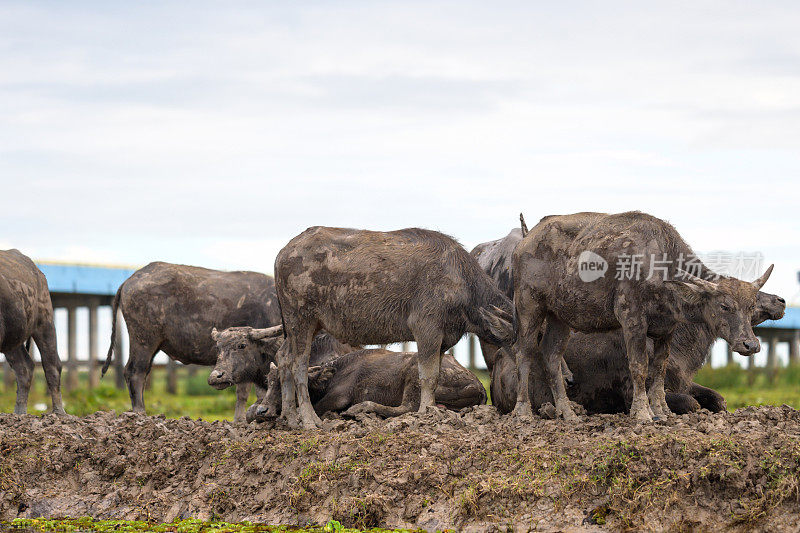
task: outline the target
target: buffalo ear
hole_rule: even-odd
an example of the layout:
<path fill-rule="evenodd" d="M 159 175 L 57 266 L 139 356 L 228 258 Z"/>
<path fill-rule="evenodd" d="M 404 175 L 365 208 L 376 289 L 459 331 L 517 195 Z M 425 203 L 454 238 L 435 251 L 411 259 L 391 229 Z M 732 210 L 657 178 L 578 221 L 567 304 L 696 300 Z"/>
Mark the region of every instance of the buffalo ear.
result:
<path fill-rule="evenodd" d="M 313 366 L 309 368 L 308 379 L 309 387 L 317 391 L 324 391 L 337 371 L 331 366 Z"/>
<path fill-rule="evenodd" d="M 682 298 L 692 303 L 696 303 L 704 296 L 708 296 L 717 293 L 718 289 L 718 284 L 703 279 L 683 270 L 676 269 L 676 278 L 683 278 L 681 279 L 675 279 L 666 281 L 675 288 Z"/>
<path fill-rule="evenodd" d="M 214 328 L 213 326 L 211 334 L 212 338 L 215 342 L 219 339 L 219 333 L 215 326 Z"/>
<path fill-rule="evenodd" d="M 260 352 L 263 361 L 266 362 L 268 359 L 271 363 L 275 361 L 277 352 L 283 344 L 284 340 L 282 337 L 274 337 L 270 338 L 265 338 L 257 341 L 261 347 Z"/>
<path fill-rule="evenodd" d="M 481 308 L 479 312 L 481 316 L 488 325 L 490 332 L 498 339 L 502 342 L 509 342 L 513 341 L 514 335 L 512 322 L 503 318 L 503 315 L 507 316 L 507 314 L 501 310 L 497 309 L 502 314 L 499 314 L 493 310 L 491 311 Z"/>
<path fill-rule="evenodd" d="M 751 283 L 758 291 L 762 288 L 769 278 L 774 268 L 774 264 L 771 264 L 762 276 Z"/>

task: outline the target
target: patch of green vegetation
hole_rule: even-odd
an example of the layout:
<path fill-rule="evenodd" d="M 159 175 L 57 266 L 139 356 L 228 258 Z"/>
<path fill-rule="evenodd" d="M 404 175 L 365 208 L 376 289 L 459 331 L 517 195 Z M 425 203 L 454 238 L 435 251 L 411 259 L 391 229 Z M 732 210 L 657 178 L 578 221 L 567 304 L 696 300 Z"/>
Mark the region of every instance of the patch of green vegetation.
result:
<path fill-rule="evenodd" d="M 392 531 L 409 532 L 411 530 L 390 530 L 377 528 L 364 530 L 347 528 L 335 520 L 330 520 L 327 524 L 307 527 L 283 526 L 276 526 L 246 522 L 236 523 L 190 519 L 163 524 L 141 521 L 109 520 L 95 520 L 89 517 L 73 519 L 17 519 L 10 522 L 0 522 L 0 530 L 7 530 L 11 532 L 57 532 L 74 533 L 87 532 L 136 532 L 171 533 L 267 533 L 275 532 L 288 533 L 298 532 L 323 533 L 354 533 L 360 531 L 379 533 Z"/>
<path fill-rule="evenodd" d="M 751 369 L 745 369 L 735 364 L 720 368 L 712 368 L 708 366 L 702 368 L 695 378 L 695 382 L 704 386 L 709 387 L 722 394 L 726 400 L 729 411 L 742 407 L 764 405 L 779 405 L 786 404 L 796 408 L 800 408 L 800 366 L 780 367 L 771 371 L 762 367 Z"/>
<path fill-rule="evenodd" d="M 210 370 L 201 369 L 192 376 L 186 368 L 179 368 L 177 394 L 166 393 L 166 370 L 159 368 L 152 371 L 150 375 L 150 387 L 144 391 L 146 409 L 149 415 L 164 415 L 170 418 L 178 418 L 185 416 L 212 421 L 222 419 L 232 420 L 236 399 L 234 387 L 219 391 L 209 386 L 206 381 Z M 79 386 L 71 392 L 62 392 L 65 409 L 69 414 L 84 416 L 99 411 L 113 411 L 122 412 L 130 409 L 130 400 L 127 388 L 120 389 L 116 388 L 112 369 L 100 382 L 100 385 L 90 390 L 88 386 L 88 375 L 84 373 L 79 374 Z M 37 367 L 28 403 L 28 414 L 43 414 L 35 408 L 37 404 L 45 404 L 50 410 L 50 397 L 46 390 L 43 372 Z M 0 412 L 13 412 L 15 397 L 15 385 L 11 390 L 0 395 Z M 255 394 L 251 392 L 250 402 L 255 402 Z"/>

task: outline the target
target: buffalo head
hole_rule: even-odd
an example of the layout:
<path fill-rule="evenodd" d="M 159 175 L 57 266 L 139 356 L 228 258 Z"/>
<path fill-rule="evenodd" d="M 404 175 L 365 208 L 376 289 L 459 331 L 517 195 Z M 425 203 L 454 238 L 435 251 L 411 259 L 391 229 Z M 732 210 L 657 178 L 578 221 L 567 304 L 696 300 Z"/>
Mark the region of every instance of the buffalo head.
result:
<path fill-rule="evenodd" d="M 760 342 L 753 332 L 752 325 L 762 309 L 756 307 L 759 302 L 758 293 L 769 277 L 775 265 L 771 265 L 761 277 L 751 283 L 729 277 L 723 277 L 716 281 L 710 281 L 694 276 L 687 272 L 679 271 L 679 278 L 674 282 L 681 295 L 689 304 L 699 306 L 703 315 L 703 319 L 728 342 L 732 350 L 748 357 L 760 351 Z"/>
<path fill-rule="evenodd" d="M 219 352 L 216 365 L 210 374 L 208 380 L 209 385 L 218 389 L 223 389 L 236 384 L 249 382 L 262 383 L 269 371 L 269 365 L 275 361 L 275 354 L 283 342 L 282 327 L 278 326 L 272 328 L 258 329 L 247 327 L 233 327 L 222 331 L 212 330 L 212 337 L 215 342 Z"/>

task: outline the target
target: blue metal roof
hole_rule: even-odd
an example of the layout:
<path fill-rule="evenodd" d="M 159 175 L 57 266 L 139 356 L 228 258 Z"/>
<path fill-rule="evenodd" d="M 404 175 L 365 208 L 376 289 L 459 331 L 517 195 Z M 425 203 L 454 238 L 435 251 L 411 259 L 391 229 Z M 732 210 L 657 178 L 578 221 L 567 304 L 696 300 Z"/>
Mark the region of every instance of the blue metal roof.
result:
<path fill-rule="evenodd" d="M 136 267 L 120 267 L 97 265 L 67 264 L 43 262 L 37 262 L 37 267 L 43 272 L 47 279 L 50 293 L 72 293 L 113 296 L 121 284 L 136 271 Z"/>
<path fill-rule="evenodd" d="M 792 329 L 800 329 L 800 307 L 787 307 L 785 311 L 784 317 L 779 320 L 768 320 L 758 325 L 757 328 L 769 328 Z"/>

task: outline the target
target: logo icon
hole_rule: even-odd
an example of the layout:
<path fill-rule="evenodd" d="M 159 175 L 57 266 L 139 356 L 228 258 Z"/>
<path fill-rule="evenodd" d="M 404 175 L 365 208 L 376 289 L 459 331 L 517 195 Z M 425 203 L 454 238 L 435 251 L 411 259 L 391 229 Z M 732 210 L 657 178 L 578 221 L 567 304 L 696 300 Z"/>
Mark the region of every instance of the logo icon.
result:
<path fill-rule="evenodd" d="M 608 269 L 608 264 L 602 257 L 595 253 L 587 250 L 582 252 L 579 256 L 578 261 L 578 273 L 581 280 L 585 282 L 591 282 L 603 277 Z"/>

